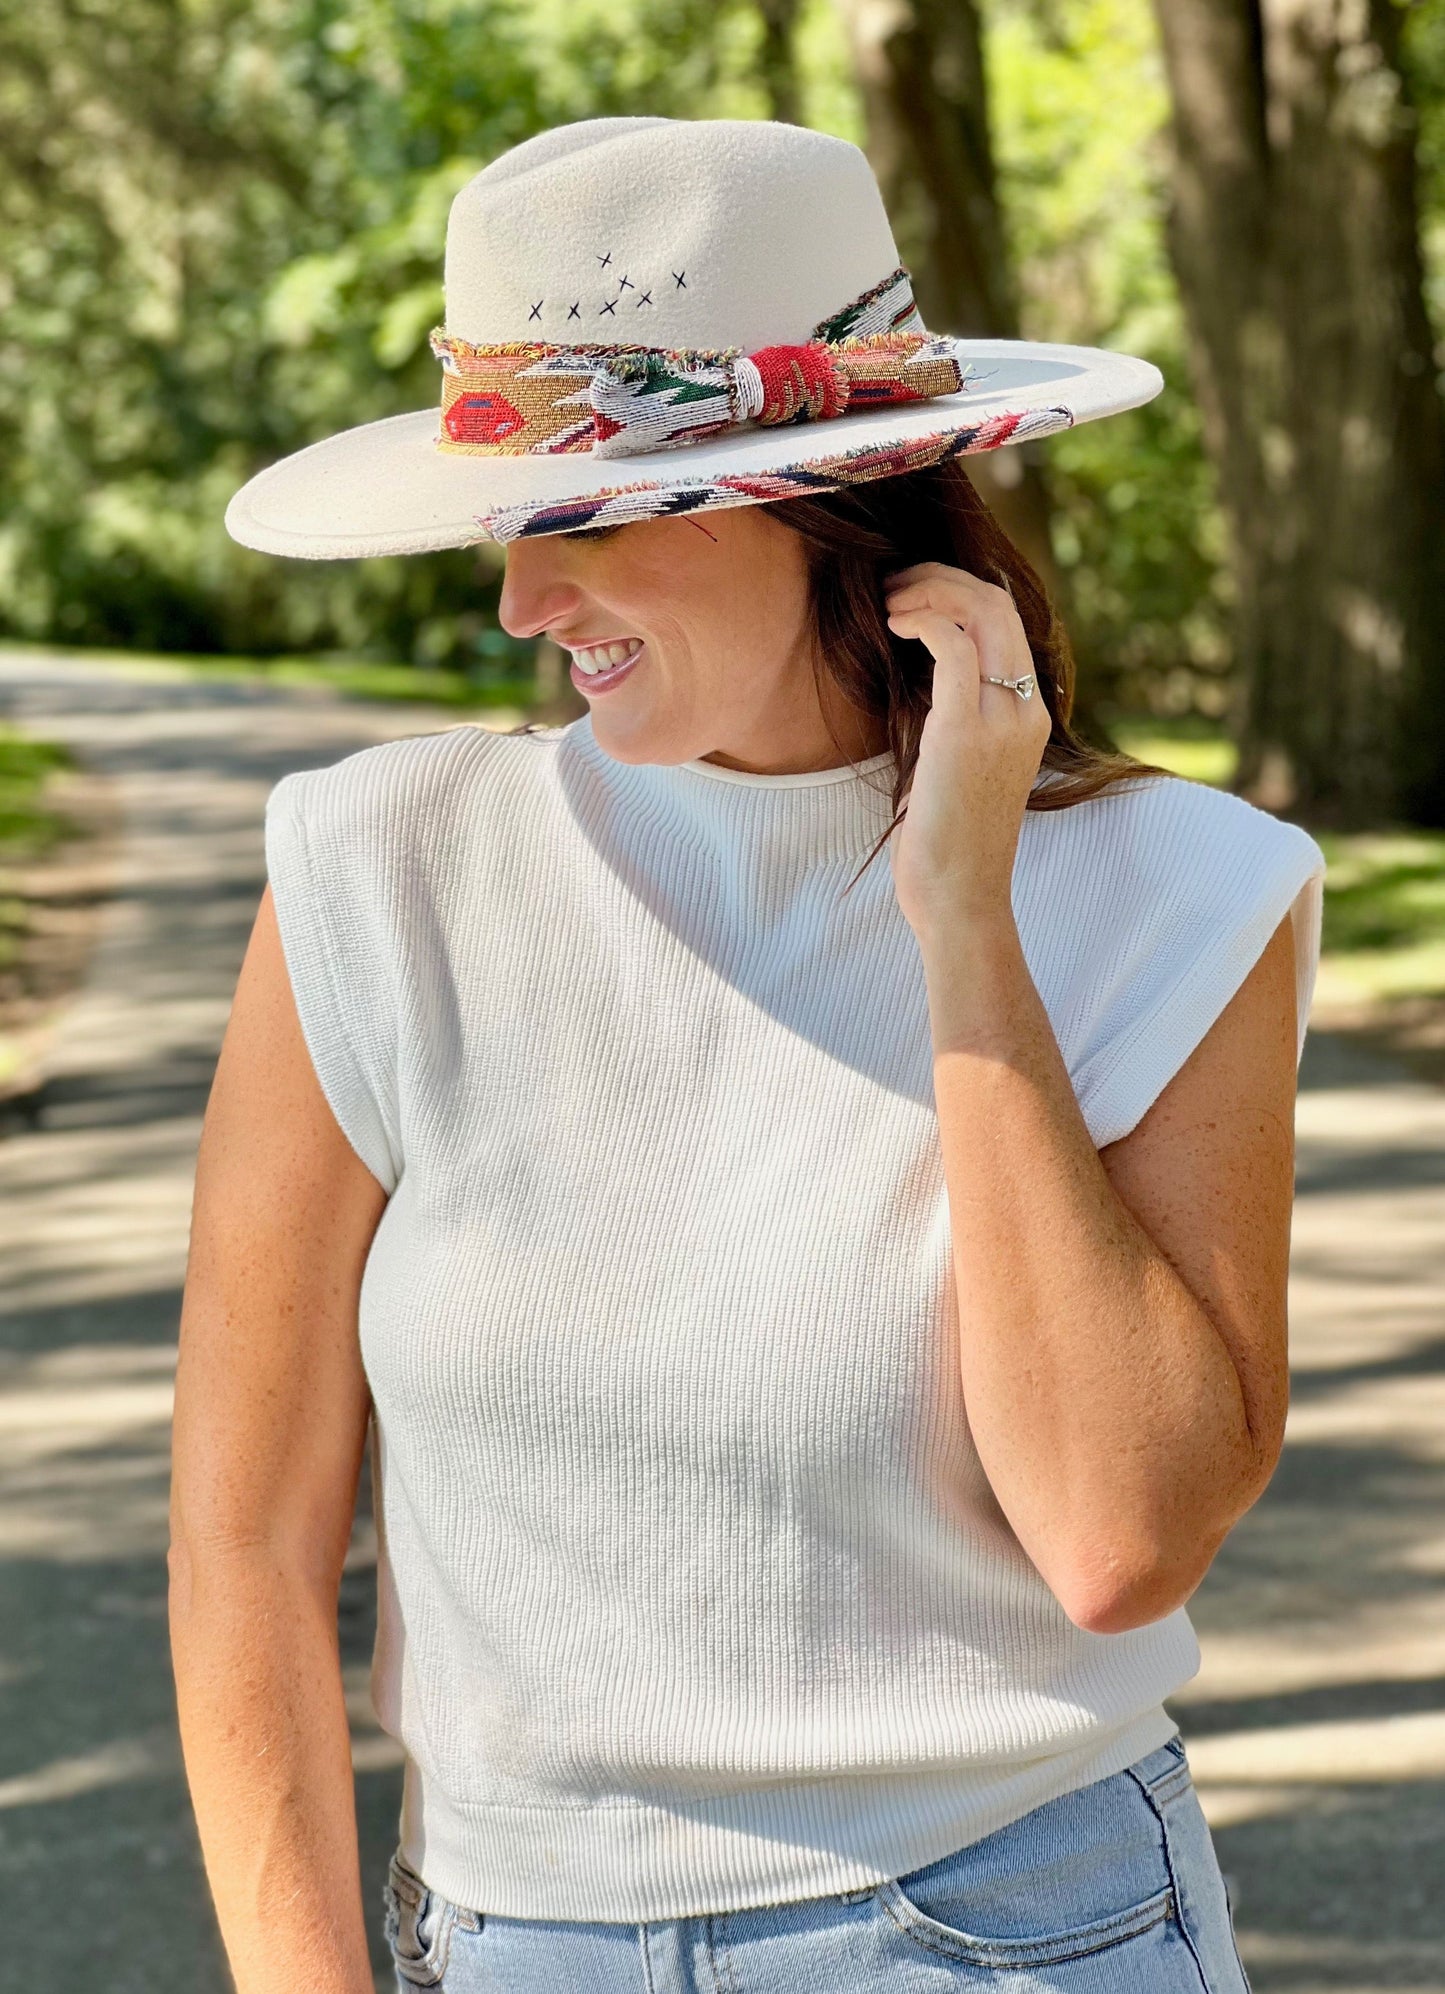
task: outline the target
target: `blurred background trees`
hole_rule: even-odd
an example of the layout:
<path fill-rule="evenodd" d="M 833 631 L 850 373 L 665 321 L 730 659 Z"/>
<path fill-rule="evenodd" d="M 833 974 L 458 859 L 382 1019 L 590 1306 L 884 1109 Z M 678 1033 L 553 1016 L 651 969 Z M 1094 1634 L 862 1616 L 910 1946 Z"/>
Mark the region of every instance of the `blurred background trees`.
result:
<path fill-rule="evenodd" d="M 1193 372 L 1229 532 L 1245 785 L 1271 788 L 1315 814 L 1361 821 L 1398 811 L 1445 823 L 1445 415 L 1422 275 L 1416 86 L 1402 48 L 1401 14 L 1388 0 L 1155 0 L 1173 107 L 1173 166 L 1167 237 L 1188 324 Z"/>
<path fill-rule="evenodd" d="M 829 0 L 154 0 L 31 0 L 0 18 L 0 635 L 59 643 L 244 654 L 341 653 L 477 672 L 510 651 L 495 623 L 496 550 L 388 562 L 284 563 L 234 548 L 220 526 L 226 498 L 254 468 L 333 429 L 435 400 L 427 331 L 441 316 L 440 262 L 448 201 L 466 176 L 535 129 L 598 113 L 782 117 L 834 131 L 869 147 L 927 318 L 942 329 L 1112 345 L 1154 359 L 1169 385 L 1146 409 L 969 462 L 980 488 L 1057 589 L 1082 660 L 1091 711 L 1223 717 L 1241 741 L 1244 786 L 1325 822 L 1445 821 L 1445 0 Z"/>

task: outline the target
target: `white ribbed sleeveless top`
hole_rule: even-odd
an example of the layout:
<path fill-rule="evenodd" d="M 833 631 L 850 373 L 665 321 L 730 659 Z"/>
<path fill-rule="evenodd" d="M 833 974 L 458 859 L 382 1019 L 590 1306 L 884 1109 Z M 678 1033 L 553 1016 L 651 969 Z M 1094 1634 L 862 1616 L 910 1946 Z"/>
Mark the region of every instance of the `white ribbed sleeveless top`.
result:
<path fill-rule="evenodd" d="M 1090 1635 L 1071 1624 L 1012 1535 L 971 1446 L 956 1357 L 958 1322 L 922 960 L 893 893 L 886 847 L 845 898 L 842 891 L 889 818 L 888 756 L 824 773 L 760 777 L 706 764 L 625 765 L 601 750 L 586 716 L 563 729 L 513 737 L 468 726 L 374 747 L 279 781 L 267 802 L 267 863 L 300 1021 L 322 1086 L 347 1139 L 390 1194 L 363 1273 L 359 1341 L 376 1411 L 371 1454 L 380 1554 L 372 1701 L 405 1753 L 401 1850 L 426 1881 L 459 1904 L 505 1916 L 624 1921 L 667 1918 L 839 1892 L 907 1872 L 1147 1753 L 1175 1730 L 1160 1700 L 1195 1673 L 1199 1654 L 1186 1612 L 1122 1635 Z M 1312 838 L 1233 797 L 1175 778 L 1154 778 L 1061 811 L 1026 814 L 1013 882 L 1019 933 L 1097 1146 L 1131 1129 L 1234 993 L 1287 909 L 1293 909 L 1302 1022 L 1317 962 L 1323 857 Z"/>

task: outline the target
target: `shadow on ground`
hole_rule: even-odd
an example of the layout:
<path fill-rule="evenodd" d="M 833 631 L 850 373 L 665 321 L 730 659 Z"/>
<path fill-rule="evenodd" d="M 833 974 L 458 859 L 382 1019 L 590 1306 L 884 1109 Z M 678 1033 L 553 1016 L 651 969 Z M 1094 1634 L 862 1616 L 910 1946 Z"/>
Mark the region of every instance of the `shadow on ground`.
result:
<path fill-rule="evenodd" d="M 8 1417 L 0 1581 L 0 1902 L 34 1911 L 0 1948 L 0 1991 L 23 1994 L 40 1985 L 72 1994 L 158 1994 L 229 1986 L 183 1776 L 167 1637 L 168 1407 L 180 1293 L 176 1290 L 0 1318 L 0 1374 Z M 389 1957 L 381 1937 L 381 1887 L 396 1834 L 402 1781 L 393 1765 L 361 1766 L 356 1781 L 363 1882 L 377 1983 L 390 1989 Z M 374 1553 L 367 1462 L 339 1610 L 342 1661 L 354 1703 L 364 1698 L 374 1632 Z M 385 1742 L 360 1712 L 357 1731 L 373 1743 Z"/>
<path fill-rule="evenodd" d="M 1445 1102 L 1347 1041 L 1325 1033 L 1311 1035 L 1302 1072 L 1292 1308 L 1292 1405 L 1287 1446 L 1269 1489 L 1228 1540 L 1191 1608 L 1206 1656 L 1203 1674 L 1175 1700 L 1234 1898 L 1242 1949 L 1258 1994 L 1445 1988 L 1445 1606 L 1442 1602 L 1445 1502 Z"/>

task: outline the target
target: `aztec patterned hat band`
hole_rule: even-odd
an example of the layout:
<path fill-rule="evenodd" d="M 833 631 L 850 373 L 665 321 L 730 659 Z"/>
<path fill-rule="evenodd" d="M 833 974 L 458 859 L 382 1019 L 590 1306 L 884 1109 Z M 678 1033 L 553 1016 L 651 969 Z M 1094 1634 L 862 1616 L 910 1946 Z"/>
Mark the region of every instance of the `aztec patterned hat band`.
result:
<path fill-rule="evenodd" d="M 961 342 L 927 333 L 914 301 L 908 271 L 901 266 L 816 327 L 805 344 L 769 346 L 744 355 L 739 349 L 665 348 L 623 344 L 471 343 L 437 329 L 430 341 L 444 371 L 438 450 L 464 456 L 558 455 L 586 451 L 597 457 L 629 457 L 673 448 L 734 429 L 832 420 L 843 414 L 963 392 L 973 369 L 958 351 Z"/>

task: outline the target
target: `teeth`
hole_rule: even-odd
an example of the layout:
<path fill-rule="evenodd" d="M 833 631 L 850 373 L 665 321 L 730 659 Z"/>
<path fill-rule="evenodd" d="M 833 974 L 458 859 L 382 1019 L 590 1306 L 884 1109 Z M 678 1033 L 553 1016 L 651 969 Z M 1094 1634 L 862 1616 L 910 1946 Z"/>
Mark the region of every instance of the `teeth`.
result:
<path fill-rule="evenodd" d="M 585 673 L 594 675 L 619 665 L 640 650 L 642 640 L 630 639 L 610 644 L 576 650 L 573 654 L 580 669 Z"/>

